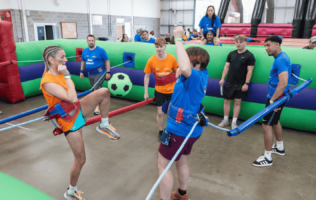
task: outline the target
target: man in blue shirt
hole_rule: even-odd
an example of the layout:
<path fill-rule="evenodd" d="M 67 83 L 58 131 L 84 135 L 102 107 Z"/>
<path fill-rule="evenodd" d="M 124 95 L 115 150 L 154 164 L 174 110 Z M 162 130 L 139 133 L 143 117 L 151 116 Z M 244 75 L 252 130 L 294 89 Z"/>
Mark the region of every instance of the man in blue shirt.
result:
<path fill-rule="evenodd" d="M 147 29 L 146 31 L 145 29 L 142 33 L 142 38 L 143 38 L 141 42 L 146 43 L 153 43 L 154 44 L 155 43 L 155 39 L 150 37 L 149 36 Z"/>
<path fill-rule="evenodd" d="M 167 125 L 163 134 L 170 135 L 170 140 L 168 146 L 161 143 L 159 148 L 158 161 L 158 166 L 160 175 L 164 171 L 172 158 L 181 145 L 192 128 L 193 124 L 187 123 L 188 116 L 187 113 L 195 113 L 189 116 L 192 116 L 200 112 L 200 108 L 202 100 L 206 94 L 208 78 L 208 71 L 206 68 L 210 59 L 208 52 L 200 47 L 190 47 L 185 50 L 182 40 L 184 33 L 183 27 L 179 26 L 174 29 L 175 42 L 179 67 L 177 71 L 177 77 L 179 77 L 175 84 L 174 91 L 169 107 Z M 178 176 L 179 186 L 178 190 L 172 192 L 173 184 L 173 176 L 171 170 L 168 171 L 160 183 L 160 199 L 165 200 L 170 199 L 170 193 L 172 199 L 189 199 L 188 194 L 186 193 L 189 174 L 189 169 L 187 163 L 187 158 L 191 151 L 193 145 L 203 132 L 203 126 L 197 125 L 178 157 L 175 159 L 175 163 Z M 171 111 L 176 111 L 174 116 L 170 114 Z"/>
<path fill-rule="evenodd" d="M 189 36 L 188 41 L 193 40 L 199 40 L 200 39 L 200 35 L 199 37 L 198 33 L 196 29 L 193 29 L 193 33 Z"/>
<path fill-rule="evenodd" d="M 96 90 L 102 87 L 104 80 L 107 79 L 107 80 L 111 78 L 110 73 L 110 62 L 107 54 L 105 50 L 102 48 L 95 45 L 95 37 L 92 35 L 88 35 L 87 38 L 87 43 L 89 47 L 83 50 L 81 60 L 82 60 L 81 64 L 80 77 L 82 80 L 84 77 L 84 69 L 87 68 L 88 72 L 88 76 L 90 83 L 91 87 L 94 86 L 97 82 L 97 84 L 94 89 L 95 90 Z M 100 115 L 100 110 L 98 105 L 95 109 L 94 114 L 96 115 Z M 105 72 L 107 74 L 104 76 Z"/>
<path fill-rule="evenodd" d="M 209 30 L 207 34 L 206 35 L 206 39 L 202 38 L 200 44 L 201 45 L 205 45 L 218 46 L 222 46 L 222 44 L 221 44 L 219 39 L 218 38 L 214 38 L 215 34 L 215 33 L 212 29 L 210 32 Z"/>
<path fill-rule="evenodd" d="M 269 87 L 267 96 L 266 107 L 273 103 L 289 91 L 289 82 L 291 74 L 291 64 L 290 59 L 286 53 L 282 51 L 280 47 L 283 40 L 278 36 L 269 36 L 265 41 L 265 48 L 269 56 L 274 56 L 275 60 L 270 71 L 269 83 Z M 253 165 L 261 167 L 264 166 L 270 166 L 273 164 L 271 154 L 274 153 L 283 156 L 285 155 L 285 152 L 283 144 L 282 127 L 279 121 L 281 113 L 285 103 L 280 106 L 270 113 L 263 118 L 262 129 L 263 127 L 264 136 L 265 150 L 264 155 L 259 157 L 255 162 L 254 160 Z M 272 127 L 276 137 L 277 144 L 273 144 L 273 136 Z"/>
<path fill-rule="evenodd" d="M 142 40 L 141 36 L 142 34 L 142 29 L 138 29 L 140 30 L 137 30 L 137 32 L 134 38 L 134 42 L 141 42 Z"/>

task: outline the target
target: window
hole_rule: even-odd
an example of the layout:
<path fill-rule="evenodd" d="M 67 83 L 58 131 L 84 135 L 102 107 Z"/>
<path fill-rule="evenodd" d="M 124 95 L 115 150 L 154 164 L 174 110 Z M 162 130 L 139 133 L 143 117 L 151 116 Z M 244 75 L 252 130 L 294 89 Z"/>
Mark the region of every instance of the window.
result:
<path fill-rule="evenodd" d="M 34 23 L 34 27 L 35 41 L 45 40 L 49 40 L 58 39 L 60 38 L 59 27 L 55 25 L 57 24 L 55 23 Z"/>

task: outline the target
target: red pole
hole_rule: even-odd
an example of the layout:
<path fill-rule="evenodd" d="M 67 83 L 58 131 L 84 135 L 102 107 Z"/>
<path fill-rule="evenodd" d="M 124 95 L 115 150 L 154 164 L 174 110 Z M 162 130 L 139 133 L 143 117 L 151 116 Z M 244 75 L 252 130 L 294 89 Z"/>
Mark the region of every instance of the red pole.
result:
<path fill-rule="evenodd" d="M 155 97 L 148 100 L 143 101 L 132 105 L 109 112 L 108 116 L 109 118 L 127 112 L 135 109 L 146 105 L 151 103 L 155 101 Z M 85 126 L 101 121 L 101 115 L 98 115 L 98 116 L 90 118 L 86 121 L 86 125 Z"/>

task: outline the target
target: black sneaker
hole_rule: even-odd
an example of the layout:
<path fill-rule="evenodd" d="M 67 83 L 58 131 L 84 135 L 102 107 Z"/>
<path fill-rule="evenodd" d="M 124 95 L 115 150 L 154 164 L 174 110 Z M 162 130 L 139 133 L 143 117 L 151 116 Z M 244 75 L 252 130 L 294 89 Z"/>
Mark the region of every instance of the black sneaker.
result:
<path fill-rule="evenodd" d="M 278 149 L 276 144 L 275 143 L 272 147 L 272 153 L 283 156 L 285 155 L 285 150 L 283 149 L 284 150 L 280 150 Z"/>
<path fill-rule="evenodd" d="M 260 156 L 257 160 L 252 163 L 253 166 L 262 167 L 267 166 L 271 166 L 273 165 L 273 161 L 271 159 L 271 161 L 267 159 L 263 154 L 262 156 Z"/>
<path fill-rule="evenodd" d="M 161 138 L 163 131 L 159 131 L 158 138 L 158 142 L 161 142 Z"/>

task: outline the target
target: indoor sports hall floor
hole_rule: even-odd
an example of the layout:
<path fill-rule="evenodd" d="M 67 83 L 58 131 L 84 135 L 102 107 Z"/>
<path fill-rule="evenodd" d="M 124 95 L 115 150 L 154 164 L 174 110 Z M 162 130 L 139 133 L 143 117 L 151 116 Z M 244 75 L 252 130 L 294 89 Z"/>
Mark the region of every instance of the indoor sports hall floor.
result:
<path fill-rule="evenodd" d="M 201 138 L 197 141 L 189 158 L 190 175 L 188 193 L 191 200 L 285 200 L 311 200 L 316 198 L 316 158 L 316 134 L 288 129 L 284 129 L 285 156 L 273 155 L 274 166 L 258 169 L 250 164 L 264 152 L 261 124 L 256 124 L 237 137 L 227 137 L 225 132 L 210 127 L 206 127 Z M 95 129 L 98 124 L 93 124 L 83 129 L 87 161 L 82 171 L 78 185 L 79 189 L 86 193 L 84 197 L 88 200 L 144 200 L 153 185 L 158 178 L 157 157 L 157 151 L 159 144 L 157 140 L 156 107 L 152 105 L 148 105 L 109 119 L 121 136 L 121 140 L 115 141 L 103 135 L 97 133 Z M 73 161 L 73 155 L 64 135 L 54 137 L 52 133 L 53 125 L 49 122 L 35 122 L 35 123 L 3 132 L 0 132 L 0 171 L 10 175 L 38 189 L 59 200 L 63 199 L 63 195 L 69 184 L 69 174 Z M 29 110 L 46 104 L 43 96 L 36 96 L 16 104 L 11 104 L 0 101 L 0 109 L 3 113 L 0 118 L 3 118 Z M 132 101 L 111 98 L 111 111 L 120 108 L 136 103 Z M 16 124 L 43 116 L 43 112 L 41 112 L 9 123 Z M 218 116 L 208 115 L 211 123 L 218 124 L 222 118 Z M 152 200 L 159 200 L 159 188 L 154 193 Z M 19 188 L 12 188 L 12 192 L 17 192 Z M 173 165 L 172 170 L 175 178 L 175 169 Z M 174 190 L 178 187 L 175 179 Z M 1 129 L 9 125 L 0 125 Z M 0 186 L 4 183 L 0 181 Z"/>

